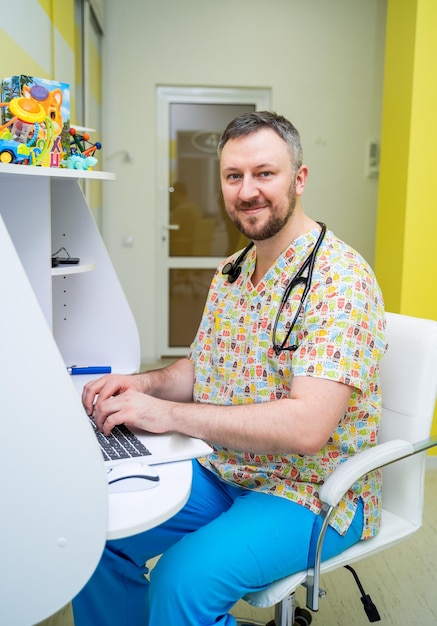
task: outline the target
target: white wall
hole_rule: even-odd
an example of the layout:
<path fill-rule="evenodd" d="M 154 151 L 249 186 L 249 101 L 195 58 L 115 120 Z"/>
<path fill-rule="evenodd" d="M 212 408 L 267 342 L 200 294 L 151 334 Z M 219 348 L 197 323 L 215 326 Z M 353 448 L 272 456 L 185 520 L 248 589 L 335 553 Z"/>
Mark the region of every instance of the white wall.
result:
<path fill-rule="evenodd" d="M 386 0 L 255 0 L 107 0 L 104 54 L 104 145 L 102 153 L 103 167 L 117 173 L 117 183 L 105 183 L 103 219 L 106 243 L 140 329 L 143 362 L 155 359 L 155 310 L 156 174 L 155 150 L 156 142 L 156 86 L 163 85 L 242 87 L 270 87 L 272 94 L 272 109 L 289 118 L 301 132 L 305 161 L 311 169 L 303 206 L 312 217 L 321 220 L 373 263 L 377 200 L 377 179 L 367 179 L 365 158 L 368 139 L 380 136 Z M 122 237 L 134 234 L 133 247 L 122 247 Z M 129 163 L 119 151 L 128 151 L 132 158 Z"/>

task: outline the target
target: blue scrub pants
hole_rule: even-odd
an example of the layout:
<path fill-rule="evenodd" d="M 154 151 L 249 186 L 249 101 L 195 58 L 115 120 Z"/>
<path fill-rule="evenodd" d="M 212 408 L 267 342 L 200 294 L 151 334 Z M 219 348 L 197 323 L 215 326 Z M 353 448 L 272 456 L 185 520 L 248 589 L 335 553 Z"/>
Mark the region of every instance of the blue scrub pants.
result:
<path fill-rule="evenodd" d="M 247 490 L 224 482 L 194 460 L 192 492 L 185 507 L 172 518 L 159 526 L 140 534 L 108 542 L 98 567 L 85 587 L 72 602 L 76 626 L 235 626 L 236 621 L 228 612 L 236 602 L 248 592 L 264 589 L 271 582 L 307 567 L 308 551 L 315 515 L 307 509 L 284 498 Z M 325 540 L 323 559 L 333 556 L 360 540 L 363 524 L 363 511 L 361 500 L 355 518 L 345 537 L 329 527 Z M 147 581 L 146 560 L 163 553 Z"/>

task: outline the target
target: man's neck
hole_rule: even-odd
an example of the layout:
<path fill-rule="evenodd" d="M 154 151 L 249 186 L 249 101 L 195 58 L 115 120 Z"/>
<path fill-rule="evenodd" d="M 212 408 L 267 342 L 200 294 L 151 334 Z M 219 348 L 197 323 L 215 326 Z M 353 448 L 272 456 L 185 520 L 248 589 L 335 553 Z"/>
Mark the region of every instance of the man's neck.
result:
<path fill-rule="evenodd" d="M 294 213 L 292 217 L 284 228 L 275 236 L 266 240 L 260 241 L 255 241 L 256 253 L 256 267 L 251 279 L 253 286 L 256 286 L 262 278 L 272 266 L 283 252 L 300 236 L 316 227 L 319 228 L 317 222 L 307 216 L 301 210 Z"/>

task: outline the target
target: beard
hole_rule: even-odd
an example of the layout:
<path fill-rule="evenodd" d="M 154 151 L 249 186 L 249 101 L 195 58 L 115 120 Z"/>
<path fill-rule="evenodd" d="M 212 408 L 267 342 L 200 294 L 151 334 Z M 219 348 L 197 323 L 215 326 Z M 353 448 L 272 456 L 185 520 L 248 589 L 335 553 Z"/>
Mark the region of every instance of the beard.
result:
<path fill-rule="evenodd" d="M 271 238 L 280 232 L 292 216 L 296 205 L 296 195 L 294 186 L 291 184 L 288 194 L 288 204 L 286 212 L 273 211 L 270 217 L 266 223 L 259 227 L 257 217 L 246 217 L 244 222 L 236 215 L 230 217 L 242 234 L 250 240 L 255 241 L 262 241 Z M 252 203 L 241 203 L 239 208 L 255 208 L 258 203 L 254 202 Z M 263 202 L 271 208 L 274 206 L 269 202 Z"/>

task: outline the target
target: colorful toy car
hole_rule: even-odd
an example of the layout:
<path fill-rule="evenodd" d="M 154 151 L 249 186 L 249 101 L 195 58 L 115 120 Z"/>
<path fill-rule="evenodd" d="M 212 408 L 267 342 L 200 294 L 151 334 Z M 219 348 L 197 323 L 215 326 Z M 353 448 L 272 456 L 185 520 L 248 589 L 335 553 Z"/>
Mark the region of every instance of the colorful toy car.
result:
<path fill-rule="evenodd" d="M 36 158 L 41 151 L 37 148 L 26 146 L 28 145 L 12 140 L 0 139 L 0 162 L 2 163 L 29 164 L 33 164 Z"/>

